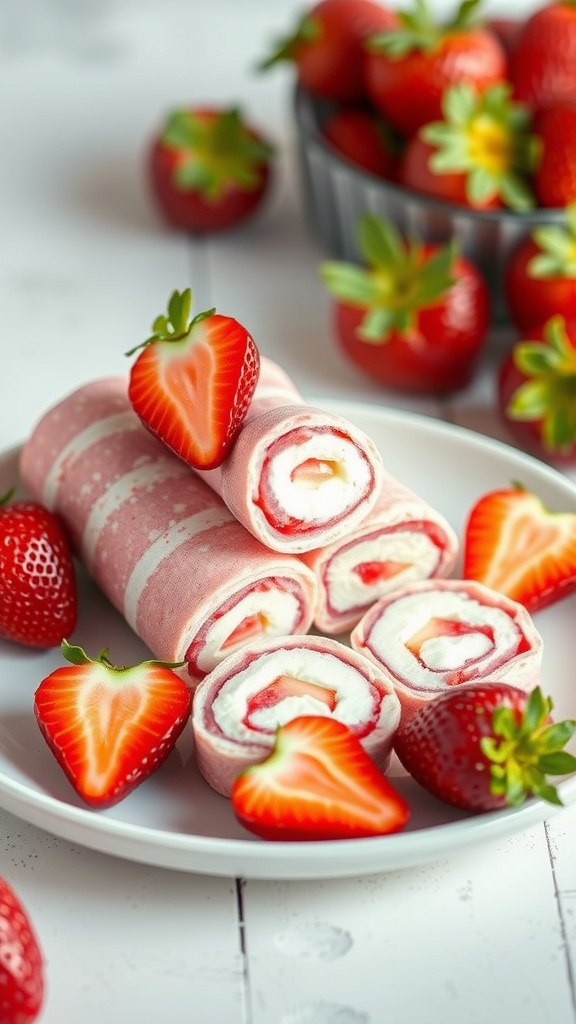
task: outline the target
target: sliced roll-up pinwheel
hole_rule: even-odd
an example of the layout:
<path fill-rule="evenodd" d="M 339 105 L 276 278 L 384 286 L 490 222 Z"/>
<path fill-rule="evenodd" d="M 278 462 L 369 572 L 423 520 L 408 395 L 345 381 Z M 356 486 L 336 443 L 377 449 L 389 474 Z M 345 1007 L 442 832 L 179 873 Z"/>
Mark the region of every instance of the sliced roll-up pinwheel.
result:
<path fill-rule="evenodd" d="M 344 535 L 362 521 L 375 504 L 382 484 L 382 459 L 373 441 L 344 417 L 307 405 L 283 369 L 269 359 L 261 357 L 259 381 L 246 417 L 230 454 L 220 467 L 199 474 L 218 492 L 239 521 L 258 539 L 273 550 L 300 553 L 322 546 Z"/>
<path fill-rule="evenodd" d="M 188 679 L 197 682 L 226 655 L 257 636 L 280 636 L 309 629 L 317 593 L 314 575 L 298 558 L 269 551 L 241 526 L 217 494 L 144 428 L 128 402 L 126 380 L 110 377 L 81 387 L 48 411 L 38 423 L 24 447 L 20 465 L 22 481 L 29 493 L 59 514 L 67 528 L 75 550 L 104 593 L 159 660 L 188 662 Z"/>
<path fill-rule="evenodd" d="M 363 522 L 340 540 L 314 551 L 302 554 L 302 558 L 316 573 L 319 593 L 314 622 L 318 629 L 329 634 L 341 633 L 351 629 L 378 599 L 414 581 L 430 578 L 442 578 L 450 575 L 455 566 L 459 547 L 457 535 L 443 515 L 389 474 L 385 474 L 382 489 L 376 505 Z"/>
<path fill-rule="evenodd" d="M 390 761 L 393 738 L 400 716 L 399 701 L 385 675 L 373 664 L 334 638 L 296 635 L 280 640 L 262 641 L 249 645 L 222 661 L 197 687 L 194 696 L 192 723 L 196 756 L 201 773 L 213 788 L 228 797 L 235 778 L 247 766 L 264 760 L 273 750 L 277 727 L 302 715 L 322 715 L 334 717 L 348 726 L 380 768 L 385 771 Z"/>
<path fill-rule="evenodd" d="M 368 658 L 388 676 L 401 702 L 403 723 L 422 704 L 448 689 L 463 684 L 486 681 L 503 682 L 528 691 L 539 683 L 543 643 L 530 615 L 523 606 L 477 582 L 450 579 L 419 581 L 379 600 L 362 618 L 350 635 L 353 648 Z"/>

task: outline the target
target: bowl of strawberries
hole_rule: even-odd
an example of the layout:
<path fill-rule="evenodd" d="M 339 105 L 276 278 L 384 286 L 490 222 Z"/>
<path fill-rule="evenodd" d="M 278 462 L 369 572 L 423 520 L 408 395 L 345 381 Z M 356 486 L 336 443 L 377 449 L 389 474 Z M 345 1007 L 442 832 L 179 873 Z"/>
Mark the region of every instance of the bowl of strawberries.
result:
<path fill-rule="evenodd" d="M 297 70 L 294 109 L 306 218 L 330 257 L 362 262 L 357 225 L 366 212 L 392 222 L 404 235 L 435 243 L 455 241 L 463 255 L 473 261 L 488 283 L 493 323 L 507 322 L 510 315 L 509 263 L 519 246 L 537 232 L 549 247 L 535 264 L 538 272 L 559 255 L 553 230 L 565 228 L 567 207 L 576 201 L 576 5 L 573 0 L 551 0 L 523 18 L 482 18 L 479 0 L 465 0 L 442 22 L 424 0 L 409 0 L 409 10 L 388 9 L 376 0 L 322 0 L 310 8 L 280 55 L 293 61 Z M 576 238 L 567 244 L 573 275 Z M 344 64 L 342 36 L 349 47 Z"/>

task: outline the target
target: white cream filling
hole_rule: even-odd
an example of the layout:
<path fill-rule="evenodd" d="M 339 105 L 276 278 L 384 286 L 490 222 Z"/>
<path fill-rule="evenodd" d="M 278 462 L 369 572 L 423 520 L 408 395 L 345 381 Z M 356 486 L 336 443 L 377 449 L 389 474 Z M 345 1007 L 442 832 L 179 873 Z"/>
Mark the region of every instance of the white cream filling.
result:
<path fill-rule="evenodd" d="M 349 609 L 368 604 L 410 582 L 430 577 L 438 564 L 438 549 L 425 533 L 407 531 L 383 534 L 377 537 L 346 548 L 335 554 L 328 563 L 325 579 L 325 586 L 330 607 L 339 612 L 345 612 Z M 393 561 L 407 564 L 405 568 L 388 579 L 378 579 L 371 583 L 364 583 L 355 569 L 360 563 Z"/>
<path fill-rule="evenodd" d="M 288 649 L 265 653 L 251 661 L 249 665 L 224 683 L 212 704 L 212 711 L 217 725 L 228 738 L 241 742 L 254 741 L 254 730 L 245 723 L 251 698 L 284 675 L 335 691 L 338 720 L 350 725 L 371 719 L 374 713 L 373 695 L 365 677 L 357 669 L 328 653 L 292 647 Z M 326 703 L 310 694 L 291 696 L 270 707 L 255 709 L 249 717 L 255 728 L 270 732 L 270 743 L 276 727 L 304 714 L 331 716 L 330 708 Z M 263 737 L 258 732 L 258 742 L 263 742 Z"/>
<path fill-rule="evenodd" d="M 328 433 L 314 433 L 308 440 L 287 447 L 277 453 L 271 461 L 267 478 L 269 486 L 278 504 L 288 516 L 311 523 L 325 521 L 341 514 L 360 500 L 370 484 L 370 467 L 353 444 L 345 438 Z M 310 486 L 291 477 L 308 459 L 335 464 L 336 472 L 322 480 L 317 486 Z"/>
<path fill-rule="evenodd" d="M 492 669 L 515 653 L 519 638 L 518 628 L 511 617 L 501 609 L 480 603 L 461 591 L 430 591 L 403 596 L 393 602 L 384 610 L 370 631 L 369 644 L 394 676 L 409 683 L 414 689 L 441 689 L 445 684 L 445 673 L 466 668 L 476 677 L 486 677 Z M 488 626 L 493 630 L 494 643 L 483 633 L 474 631 L 458 636 L 438 636 L 425 641 L 421 646 L 418 659 L 406 645 L 415 634 L 425 627 L 431 618 L 454 620 L 469 627 Z"/>
<path fill-rule="evenodd" d="M 242 644 L 223 646 L 236 629 L 248 618 L 260 614 L 263 619 L 263 629 L 256 639 L 269 639 L 289 635 L 293 632 L 300 613 L 300 604 L 295 594 L 275 587 L 252 591 L 239 601 L 227 612 L 215 620 L 207 632 L 204 644 L 196 662 L 203 672 L 208 673 L 228 655 L 235 651 Z"/>

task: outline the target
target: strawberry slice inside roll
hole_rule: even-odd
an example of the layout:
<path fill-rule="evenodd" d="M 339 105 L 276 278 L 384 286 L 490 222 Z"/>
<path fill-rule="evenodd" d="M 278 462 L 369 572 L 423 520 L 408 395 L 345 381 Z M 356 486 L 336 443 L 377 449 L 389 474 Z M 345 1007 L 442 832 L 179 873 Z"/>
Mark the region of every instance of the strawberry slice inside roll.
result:
<path fill-rule="evenodd" d="M 382 489 L 375 506 L 362 523 L 342 539 L 315 551 L 302 554 L 302 558 L 315 572 L 320 591 L 314 621 L 318 629 L 329 634 L 341 633 L 354 627 L 365 613 L 378 599 L 410 583 L 422 579 L 447 577 L 454 569 L 459 547 L 457 535 L 443 515 L 390 475 L 385 473 Z"/>
<path fill-rule="evenodd" d="M 198 767 L 208 783 L 221 794 L 229 797 L 235 777 L 247 766 L 264 760 L 273 749 L 277 727 L 301 715 L 320 715 L 334 717 L 348 726 L 383 771 L 388 768 L 394 735 L 400 718 L 399 700 L 385 675 L 366 659 L 333 638 L 312 636 L 292 636 L 282 639 L 257 642 L 225 659 L 197 687 L 194 696 L 192 724 Z"/>
<path fill-rule="evenodd" d="M 246 418 L 229 456 L 220 467 L 200 474 L 220 495 L 239 521 L 258 539 L 273 550 L 297 553 L 308 551 L 340 538 L 362 521 L 375 504 L 382 485 L 382 459 L 373 441 L 345 418 L 307 405 L 283 370 L 270 360 L 262 357 L 259 382 Z"/>
<path fill-rule="evenodd" d="M 30 494 L 61 516 L 75 550 L 104 593 L 155 655 L 163 661 L 187 661 L 187 678 L 195 684 L 223 658 L 258 637 L 273 637 L 305 632 L 311 624 L 317 585 L 313 574 L 298 558 L 269 551 L 242 527 L 216 493 L 144 428 L 131 407 L 124 378 L 108 378 L 83 386 L 46 413 L 23 448 L 20 467 L 22 482 Z"/>
<path fill-rule="evenodd" d="M 351 646 L 384 671 L 393 685 L 401 703 L 403 723 L 422 704 L 448 688 L 472 682 L 499 681 L 529 691 L 539 683 L 542 657 L 542 639 L 529 614 L 523 606 L 479 583 L 452 579 L 419 581 L 379 600 L 362 618 L 351 634 Z"/>

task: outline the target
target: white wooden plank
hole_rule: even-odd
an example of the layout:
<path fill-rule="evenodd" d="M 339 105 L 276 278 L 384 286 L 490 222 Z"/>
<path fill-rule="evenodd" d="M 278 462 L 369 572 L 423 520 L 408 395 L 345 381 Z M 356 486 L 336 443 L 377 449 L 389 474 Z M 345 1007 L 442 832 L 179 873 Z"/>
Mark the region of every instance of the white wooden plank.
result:
<path fill-rule="evenodd" d="M 187 1024 L 194 1019 L 206 1024 L 240 1024 L 244 997 L 244 984 L 234 881 L 156 869 L 85 850 L 46 834 L 0 810 L 0 872 L 18 893 L 36 927 L 46 961 L 47 994 L 41 1024 L 123 1022 Z"/>
<path fill-rule="evenodd" d="M 253 1024 L 377 1024 L 389 1020 L 402 1024 L 424 1019 L 445 1024 L 501 1024 L 522 1019 L 523 1024 L 539 1024 L 551 1013 L 556 1024 L 573 1024 L 574 1016 L 566 963 L 566 953 L 554 895 L 547 843 L 543 825 L 524 834 L 420 869 L 334 883 L 245 883 L 244 898 Z"/>

